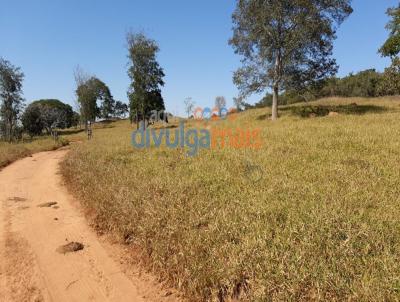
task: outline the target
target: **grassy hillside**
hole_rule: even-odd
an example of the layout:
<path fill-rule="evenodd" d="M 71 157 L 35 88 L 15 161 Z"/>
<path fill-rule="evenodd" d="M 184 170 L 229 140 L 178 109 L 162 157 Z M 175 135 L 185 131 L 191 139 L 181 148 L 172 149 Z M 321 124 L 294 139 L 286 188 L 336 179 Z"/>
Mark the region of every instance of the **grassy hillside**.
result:
<path fill-rule="evenodd" d="M 204 127 L 261 128 L 262 146 L 260 150 L 226 148 L 200 151 L 197 157 L 188 157 L 182 149 L 154 148 L 143 150 L 134 149 L 130 143 L 131 126 L 125 122 L 114 123 L 114 127 L 95 131 L 93 140 L 84 144 L 76 144 L 63 165 L 63 173 L 70 186 L 82 200 L 92 214 L 96 228 L 113 233 L 140 250 L 147 265 L 184 292 L 190 300 L 226 301 L 233 297 L 245 301 L 312 301 L 397 301 L 400 297 L 400 99 L 330 99 L 282 108 L 282 118 L 276 122 L 265 120 L 266 110 L 252 110 L 239 114 L 234 121 L 212 122 Z M 325 116 L 332 111 L 338 112 L 339 116 Z"/>

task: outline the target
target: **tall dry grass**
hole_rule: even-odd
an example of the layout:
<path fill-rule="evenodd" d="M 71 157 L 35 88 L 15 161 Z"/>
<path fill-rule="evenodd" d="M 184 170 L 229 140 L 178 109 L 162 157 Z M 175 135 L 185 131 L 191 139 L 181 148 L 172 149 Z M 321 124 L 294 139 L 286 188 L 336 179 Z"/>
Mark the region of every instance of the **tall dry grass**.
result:
<path fill-rule="evenodd" d="M 24 157 L 29 156 L 37 152 L 54 150 L 67 144 L 68 142 L 64 139 L 61 138 L 59 141 L 55 142 L 52 138 L 48 137 L 42 138 L 36 138 L 32 140 L 22 142 L 12 143 L 4 142 L 0 142 L 0 169 L 15 161 Z"/>
<path fill-rule="evenodd" d="M 164 148 L 134 149 L 130 144 L 131 127 L 125 122 L 116 123 L 114 128 L 95 131 L 94 139 L 88 143 L 75 145 L 63 164 L 63 174 L 70 186 L 93 214 L 96 227 L 113 233 L 141 250 L 150 268 L 180 289 L 193 301 L 227 301 L 232 298 L 246 301 L 398 301 L 400 296 L 400 103 L 396 100 L 330 99 L 283 108 L 280 121 L 272 122 L 265 119 L 266 110 L 252 110 L 239 114 L 235 120 L 211 123 L 211 127 L 228 127 L 261 128 L 263 145 L 260 150 L 223 149 L 203 150 L 195 157 L 187 157 L 185 150 Z M 334 117 L 302 118 L 307 114 L 317 112 L 314 116 L 326 114 L 326 107 L 341 114 Z"/>

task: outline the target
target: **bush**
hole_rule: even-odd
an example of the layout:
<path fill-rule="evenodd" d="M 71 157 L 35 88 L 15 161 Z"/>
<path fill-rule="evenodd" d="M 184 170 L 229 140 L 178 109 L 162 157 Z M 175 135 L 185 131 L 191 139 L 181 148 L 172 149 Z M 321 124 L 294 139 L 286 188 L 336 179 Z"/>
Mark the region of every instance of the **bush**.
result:
<path fill-rule="evenodd" d="M 385 69 L 384 73 L 377 72 L 375 69 L 369 69 L 355 74 L 351 73 L 347 76 L 342 78 L 333 77 L 320 82 L 311 84 L 302 90 L 288 90 L 282 93 L 279 100 L 279 104 L 284 105 L 307 101 L 312 101 L 320 98 L 333 97 L 371 97 L 400 95 L 400 58 L 395 58 L 391 66 Z M 246 103 L 246 109 L 267 107 L 272 105 L 272 94 L 267 94 L 266 96 L 253 106 Z"/>

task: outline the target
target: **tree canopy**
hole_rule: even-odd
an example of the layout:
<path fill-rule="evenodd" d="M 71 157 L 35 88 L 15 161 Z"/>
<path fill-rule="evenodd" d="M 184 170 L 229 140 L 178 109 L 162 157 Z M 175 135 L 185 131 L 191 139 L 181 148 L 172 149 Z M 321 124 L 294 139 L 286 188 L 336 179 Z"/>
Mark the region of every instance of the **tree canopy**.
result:
<path fill-rule="evenodd" d="M 234 47 L 236 53 L 241 55 L 243 66 L 234 73 L 234 81 L 244 97 L 250 94 L 264 92 L 268 88 L 272 88 L 273 94 L 272 120 L 277 118 L 278 95 L 280 91 L 292 88 L 297 88 L 307 86 L 312 82 L 320 80 L 335 74 L 337 69 L 336 61 L 332 57 L 332 43 L 335 37 L 336 29 L 352 11 L 349 0 L 238 0 L 236 9 L 233 14 L 233 36 L 229 43 Z"/>
<path fill-rule="evenodd" d="M 101 118 L 107 119 L 114 115 L 115 105 L 115 101 L 112 96 L 110 90 L 107 85 L 95 76 L 90 77 L 81 79 L 77 82 L 78 86 L 76 92 L 78 98 L 78 102 L 80 106 L 81 116 L 84 122 L 86 123 L 89 121 L 95 121 L 96 117 Z M 98 106 L 98 101 L 100 102 L 100 106 Z"/>
<path fill-rule="evenodd" d="M 391 19 L 386 27 L 390 33 L 389 37 L 382 47 L 381 47 L 379 51 L 383 56 L 388 57 L 393 57 L 397 56 L 400 52 L 400 3 L 399 6 L 394 8 L 388 8 L 387 14 Z"/>
<path fill-rule="evenodd" d="M 388 9 L 387 14 L 391 19 L 390 20 L 386 27 L 389 31 L 389 37 L 383 45 L 379 50 L 382 56 L 391 58 L 392 62 L 391 66 L 385 69 L 383 76 L 383 80 L 381 86 L 382 90 L 388 92 L 388 94 L 400 94 L 400 59 L 398 56 L 400 52 L 400 3 L 398 7 L 390 8 Z"/>
<path fill-rule="evenodd" d="M 114 111 L 114 116 L 120 118 L 124 117 L 129 111 L 128 105 L 120 101 L 116 101 Z"/>
<path fill-rule="evenodd" d="M 27 107 L 22 117 L 22 121 L 25 131 L 29 133 L 31 136 L 36 135 L 41 135 L 44 129 L 49 135 L 53 128 L 58 128 L 64 129 L 72 126 L 76 123 L 75 119 L 75 115 L 73 110 L 71 106 L 60 101 L 55 99 L 44 99 L 42 100 L 34 101 Z"/>

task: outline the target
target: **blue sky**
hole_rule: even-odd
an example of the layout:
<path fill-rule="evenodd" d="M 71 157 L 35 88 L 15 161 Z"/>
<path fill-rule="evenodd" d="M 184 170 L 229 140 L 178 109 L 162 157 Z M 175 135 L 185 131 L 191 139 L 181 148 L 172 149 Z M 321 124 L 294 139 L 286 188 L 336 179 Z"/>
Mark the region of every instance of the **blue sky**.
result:
<path fill-rule="evenodd" d="M 24 95 L 28 102 L 42 98 L 57 98 L 73 105 L 75 97 L 73 71 L 75 66 L 79 64 L 85 71 L 96 75 L 108 85 L 117 100 L 127 101 L 126 93 L 129 81 L 126 71 L 127 67 L 127 51 L 125 47 L 125 34 L 129 29 L 143 30 L 160 44 L 159 60 L 166 73 L 163 95 L 168 110 L 175 114 L 183 114 L 183 99 L 189 96 L 200 106 L 212 106 L 217 95 L 224 95 L 230 104 L 237 91 L 232 82 L 232 73 L 239 65 L 240 58 L 236 56 L 227 42 L 231 35 L 231 15 L 235 5 L 235 0 L 140 0 L 121 1 L 89 0 L 44 0 L 40 1 L 0 0 L 0 55 L 14 64 L 21 67 L 26 76 L 24 83 Z M 387 8 L 399 4 L 394 0 L 353 0 L 354 12 L 338 31 L 338 38 L 335 43 L 334 55 L 340 65 L 339 76 L 369 68 L 382 69 L 390 63 L 378 55 L 377 50 L 387 37 L 387 33 L 384 27 L 388 20 L 385 14 Z M 249 102 L 259 100 L 256 95 Z"/>

